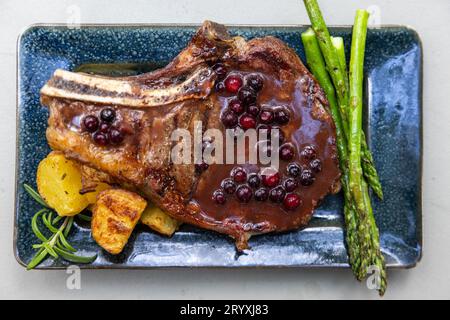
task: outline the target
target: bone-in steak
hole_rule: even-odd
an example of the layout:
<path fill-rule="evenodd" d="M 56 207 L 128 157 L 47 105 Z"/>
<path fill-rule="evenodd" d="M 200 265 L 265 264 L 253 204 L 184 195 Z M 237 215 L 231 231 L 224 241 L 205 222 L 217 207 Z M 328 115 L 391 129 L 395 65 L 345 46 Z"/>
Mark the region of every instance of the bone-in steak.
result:
<path fill-rule="evenodd" d="M 249 235 L 295 229 L 308 223 L 316 206 L 325 194 L 339 190 L 339 173 L 335 141 L 335 129 L 323 91 L 292 49 L 274 37 L 259 38 L 247 41 L 240 37 L 230 37 L 224 26 L 206 21 L 183 51 L 166 68 L 137 76 L 121 78 L 111 78 L 57 70 L 41 91 L 41 102 L 51 110 L 47 132 L 48 142 L 53 149 L 63 151 L 66 156 L 108 175 L 123 186 L 140 192 L 172 216 L 184 222 L 230 235 L 235 239 L 238 249 L 246 248 Z M 281 148 L 270 152 L 280 152 L 279 172 L 260 175 L 261 163 L 251 164 L 175 164 L 170 157 L 176 143 L 170 139 L 174 129 L 185 129 L 193 135 L 199 120 L 203 125 L 203 131 L 216 128 L 224 134 L 226 127 L 249 129 L 255 128 L 280 131 Z M 255 147 L 248 144 L 246 152 Z"/>

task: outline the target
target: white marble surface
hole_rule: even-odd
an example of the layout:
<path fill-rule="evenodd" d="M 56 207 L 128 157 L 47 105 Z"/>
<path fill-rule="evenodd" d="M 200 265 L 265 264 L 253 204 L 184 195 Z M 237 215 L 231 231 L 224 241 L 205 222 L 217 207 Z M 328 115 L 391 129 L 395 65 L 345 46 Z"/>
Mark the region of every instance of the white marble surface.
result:
<path fill-rule="evenodd" d="M 33 23 L 67 22 L 71 5 L 78 6 L 82 23 L 198 23 L 207 18 L 224 23 L 269 24 L 307 24 L 308 20 L 301 0 L 260 1 L 256 0 L 206 0 L 152 1 L 148 0 L 110 1 L 66 0 L 38 1 L 0 0 L 0 97 L 0 109 L 3 113 L 0 117 L 0 240 L 0 298 L 105 298 L 191 298 L 195 299 L 222 298 L 276 298 L 280 299 L 327 298 L 377 298 L 376 294 L 354 280 L 349 270 L 291 270 L 183 270 L 122 271 L 104 270 L 82 272 L 81 290 L 67 290 L 66 275 L 63 271 L 26 271 L 14 260 L 12 244 L 14 192 L 16 77 L 16 39 L 20 32 Z M 450 169 L 450 110 L 448 95 L 450 91 L 450 46 L 450 0 L 423 1 L 419 0 L 342 1 L 320 0 L 321 6 L 329 24 L 352 24 L 354 10 L 359 7 L 379 5 L 382 24 L 405 24 L 413 26 L 420 33 L 424 48 L 424 149 L 423 204 L 424 244 L 423 259 L 416 268 L 408 270 L 393 270 L 389 272 L 389 288 L 385 298 L 450 298 Z"/>

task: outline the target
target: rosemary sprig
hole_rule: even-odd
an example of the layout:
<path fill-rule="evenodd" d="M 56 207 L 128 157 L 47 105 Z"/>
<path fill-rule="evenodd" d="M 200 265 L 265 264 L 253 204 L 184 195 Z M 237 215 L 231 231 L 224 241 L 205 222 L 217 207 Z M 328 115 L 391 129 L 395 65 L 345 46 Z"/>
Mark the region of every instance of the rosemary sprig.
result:
<path fill-rule="evenodd" d="M 87 222 L 91 222 L 92 218 L 91 216 L 85 215 L 80 213 L 80 214 L 77 215 L 77 219 L 78 217 L 79 219 Z"/>
<path fill-rule="evenodd" d="M 44 207 L 33 216 L 31 223 L 32 231 L 41 242 L 41 243 L 32 245 L 34 249 L 38 250 L 27 266 L 28 270 L 35 268 L 38 265 L 49 255 L 56 259 L 61 258 L 68 261 L 76 263 L 91 263 L 96 259 L 97 255 L 91 256 L 81 256 L 73 254 L 77 251 L 67 240 L 67 237 L 73 225 L 74 217 L 62 217 L 57 214 L 55 218 L 55 213 L 46 203 L 39 194 L 33 188 L 26 184 L 24 184 L 24 188 L 30 195 L 33 199 Z M 40 230 L 39 225 L 39 219 L 47 230 L 44 232 Z M 50 232 L 52 234 L 47 238 L 45 234 Z M 82 219 L 87 220 L 89 216 L 83 216 Z"/>

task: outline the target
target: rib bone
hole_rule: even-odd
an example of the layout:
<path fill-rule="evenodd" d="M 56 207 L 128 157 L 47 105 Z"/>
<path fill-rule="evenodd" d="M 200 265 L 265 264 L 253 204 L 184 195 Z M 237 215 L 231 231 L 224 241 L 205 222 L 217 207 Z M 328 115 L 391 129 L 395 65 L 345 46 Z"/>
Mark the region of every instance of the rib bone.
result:
<path fill-rule="evenodd" d="M 215 78 L 214 72 L 209 68 L 200 68 L 191 74 L 186 80 L 176 82 L 160 88 L 146 88 L 145 82 L 134 80 L 131 78 L 116 79 L 91 75 L 83 73 L 75 73 L 59 69 L 55 71 L 54 75 L 41 90 L 41 94 L 51 97 L 62 98 L 94 103 L 119 105 L 131 107 L 154 107 L 192 99 L 204 99 L 210 94 L 211 84 Z"/>

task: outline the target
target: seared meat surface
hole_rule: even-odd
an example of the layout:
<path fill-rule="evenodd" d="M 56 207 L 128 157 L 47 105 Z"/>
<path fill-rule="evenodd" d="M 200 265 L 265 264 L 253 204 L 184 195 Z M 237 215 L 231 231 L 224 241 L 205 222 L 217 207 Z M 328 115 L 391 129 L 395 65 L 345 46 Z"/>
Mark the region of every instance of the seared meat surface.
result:
<path fill-rule="evenodd" d="M 294 52 L 281 41 L 273 37 L 258 38 L 247 41 L 240 37 L 230 37 L 224 26 L 206 21 L 183 51 L 163 69 L 137 76 L 122 78 L 110 78 L 57 70 L 41 91 L 41 103 L 50 109 L 47 133 L 47 140 L 53 149 L 62 151 L 66 156 L 94 169 L 127 188 L 138 191 L 175 218 L 187 223 L 230 235 L 235 239 L 238 249 L 246 249 L 248 237 L 254 234 L 291 230 L 307 224 L 320 200 L 328 193 L 337 191 L 339 187 L 339 173 L 335 141 L 335 128 L 327 107 L 328 103 L 321 88 Z M 242 80 L 256 75 L 263 82 L 255 102 L 247 101 L 246 111 L 256 115 L 240 121 L 240 127 L 255 127 L 254 119 L 270 128 L 277 127 L 283 132 L 282 143 L 288 144 L 281 157 L 277 179 L 258 176 L 261 164 L 214 163 L 207 166 L 191 164 L 177 164 L 172 161 L 171 153 L 176 142 L 172 141 L 171 134 L 176 129 L 185 129 L 193 135 L 199 120 L 202 124 L 202 130 L 217 129 L 223 132 L 235 119 L 226 119 L 229 106 L 238 96 L 241 101 L 251 100 L 245 93 L 229 93 L 236 82 L 228 81 L 229 90 L 223 88 L 225 81 L 221 70 L 226 68 L 228 76 L 235 75 Z M 228 179 L 238 169 L 244 171 L 246 177 L 239 176 Z M 95 116 L 92 124 L 96 131 L 90 130 L 91 123 L 85 122 L 86 116 Z M 270 119 L 271 114 L 279 117 L 278 124 Z M 114 117 L 109 118 L 105 109 L 112 110 Z M 101 124 L 96 124 L 95 119 L 106 120 Z M 250 111 L 249 104 L 260 109 Z M 252 87 L 261 86 L 256 80 Z M 266 109 L 271 112 L 262 115 Z M 231 184 L 224 187 L 224 181 Z M 227 194 L 231 190 L 237 194 Z"/>

